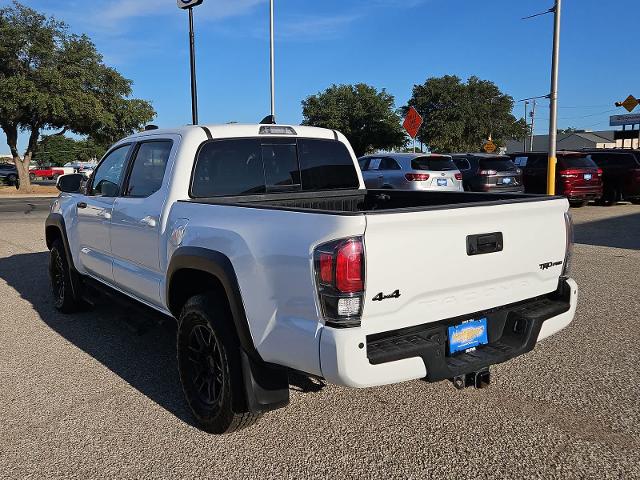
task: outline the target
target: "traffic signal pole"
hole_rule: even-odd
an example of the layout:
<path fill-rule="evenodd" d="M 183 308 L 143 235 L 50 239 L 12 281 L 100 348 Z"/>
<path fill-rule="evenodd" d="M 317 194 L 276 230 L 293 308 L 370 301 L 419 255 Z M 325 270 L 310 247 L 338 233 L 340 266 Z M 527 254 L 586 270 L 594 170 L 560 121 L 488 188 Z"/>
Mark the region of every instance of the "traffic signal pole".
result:
<path fill-rule="evenodd" d="M 561 8 L 561 0 L 555 0 L 555 5 L 553 9 L 554 17 L 554 30 L 553 43 L 552 66 L 550 101 L 549 143 L 548 167 L 547 188 L 547 194 L 551 195 L 555 195 L 555 173 L 557 161 L 557 108 L 559 57 L 560 30 Z"/>

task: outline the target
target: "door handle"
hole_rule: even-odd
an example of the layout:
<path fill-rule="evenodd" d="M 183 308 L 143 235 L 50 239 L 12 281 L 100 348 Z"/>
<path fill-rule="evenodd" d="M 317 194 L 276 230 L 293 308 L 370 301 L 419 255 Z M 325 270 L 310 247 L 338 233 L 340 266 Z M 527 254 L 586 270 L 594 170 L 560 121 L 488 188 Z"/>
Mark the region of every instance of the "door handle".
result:
<path fill-rule="evenodd" d="M 87 208 L 87 203 L 85 202 L 78 202 L 77 204 L 77 208 L 78 208 L 82 209 Z"/>
<path fill-rule="evenodd" d="M 150 216 L 147 216 L 140 220 L 140 223 L 147 226 L 151 228 L 155 228 L 157 226 L 157 222 L 156 219 Z"/>

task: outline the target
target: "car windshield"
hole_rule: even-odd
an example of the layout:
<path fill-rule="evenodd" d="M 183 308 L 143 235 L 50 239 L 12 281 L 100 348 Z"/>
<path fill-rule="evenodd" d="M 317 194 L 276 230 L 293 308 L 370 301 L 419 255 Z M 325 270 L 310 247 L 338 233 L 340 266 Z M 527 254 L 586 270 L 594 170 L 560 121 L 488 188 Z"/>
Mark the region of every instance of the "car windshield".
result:
<path fill-rule="evenodd" d="M 559 163 L 565 168 L 597 168 L 597 166 L 592 159 L 585 155 L 563 155 L 558 157 Z"/>
<path fill-rule="evenodd" d="M 515 165 L 510 159 L 506 158 L 482 158 L 479 162 L 481 169 L 493 170 L 500 171 L 512 171 L 516 169 Z"/>
<path fill-rule="evenodd" d="M 453 161 L 450 157 L 442 156 L 432 156 L 428 157 L 419 157 L 412 160 L 411 165 L 412 170 L 422 170 L 441 171 L 456 170 L 457 168 Z"/>

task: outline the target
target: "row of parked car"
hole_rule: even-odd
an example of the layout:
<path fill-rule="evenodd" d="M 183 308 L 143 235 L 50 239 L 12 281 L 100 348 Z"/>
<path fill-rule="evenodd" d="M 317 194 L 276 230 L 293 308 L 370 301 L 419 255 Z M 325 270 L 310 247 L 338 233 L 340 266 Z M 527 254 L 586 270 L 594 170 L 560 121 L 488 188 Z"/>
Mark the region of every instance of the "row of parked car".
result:
<path fill-rule="evenodd" d="M 61 167 L 51 165 L 30 167 L 29 176 L 31 181 L 38 179 L 56 180 L 61 176 L 66 174 L 79 173 L 83 174 L 88 179 L 98 162 L 69 162 Z M 0 184 L 13 185 L 18 185 L 18 173 L 16 168 L 13 164 L 7 163 L 0 163 Z"/>
<path fill-rule="evenodd" d="M 439 190 L 490 192 L 520 192 L 546 194 L 548 161 L 546 152 L 520 152 L 507 155 L 476 153 L 458 153 L 446 155 L 437 154 L 389 153 L 368 155 L 360 158 L 359 162 L 367 188 L 378 189 Z M 592 200 L 607 205 L 624 200 L 640 204 L 640 150 L 597 149 L 578 151 L 561 151 L 557 152 L 556 183 L 556 194 L 566 196 L 573 207 L 580 207 Z"/>

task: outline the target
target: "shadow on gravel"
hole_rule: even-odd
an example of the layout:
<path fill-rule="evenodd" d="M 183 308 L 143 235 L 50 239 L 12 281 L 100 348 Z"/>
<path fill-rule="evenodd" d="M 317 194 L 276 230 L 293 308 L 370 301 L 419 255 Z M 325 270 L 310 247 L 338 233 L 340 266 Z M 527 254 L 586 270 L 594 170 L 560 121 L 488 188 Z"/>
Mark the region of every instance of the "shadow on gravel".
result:
<path fill-rule="evenodd" d="M 64 338 L 97 360 L 146 396 L 189 425 L 196 426 L 182 394 L 176 363 L 176 324 L 170 320 L 156 322 L 149 319 L 128 317 L 125 310 L 116 306 L 98 305 L 90 311 L 69 315 L 60 314 L 54 308 L 49 295 L 48 264 L 48 252 L 28 254 L 22 254 L 0 259 L 0 276 L 26 300 L 30 303 L 47 325 Z"/>
<path fill-rule="evenodd" d="M 575 243 L 599 246 L 613 247 L 625 249 L 640 250 L 640 213 L 615 217 L 578 224 L 574 224 L 574 239 Z"/>
<path fill-rule="evenodd" d="M 124 308 L 114 305 L 97 305 L 89 311 L 68 315 L 61 314 L 54 309 L 49 293 L 48 264 L 48 251 L 0 258 L 0 276 L 26 300 L 32 305 L 44 323 L 68 341 L 97 360 L 143 394 L 189 425 L 196 426 L 183 396 L 176 361 L 176 322 L 161 316 L 156 321 L 147 317 L 129 316 Z M 306 393 L 318 392 L 324 388 L 325 382 L 296 372 L 290 372 L 291 390 Z"/>

